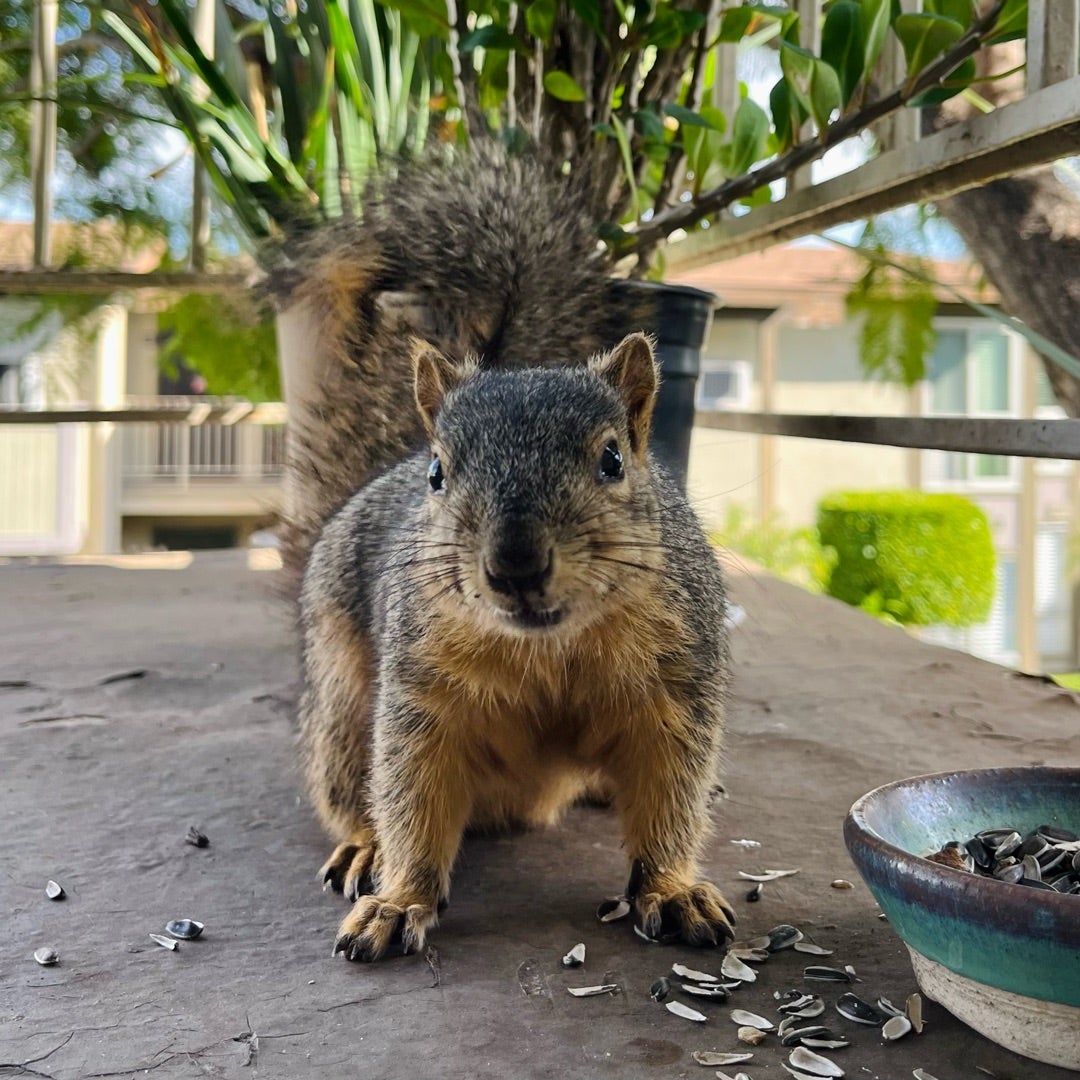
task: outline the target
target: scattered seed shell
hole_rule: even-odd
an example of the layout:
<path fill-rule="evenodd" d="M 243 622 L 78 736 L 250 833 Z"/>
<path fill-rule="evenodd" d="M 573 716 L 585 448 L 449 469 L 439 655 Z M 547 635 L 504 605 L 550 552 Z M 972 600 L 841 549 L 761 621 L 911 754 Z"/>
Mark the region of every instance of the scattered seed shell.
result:
<path fill-rule="evenodd" d="M 670 995 L 670 981 L 665 977 L 655 980 L 650 987 L 649 994 L 652 1000 L 656 1002 L 662 1002 Z"/>
<path fill-rule="evenodd" d="M 820 1076 L 810 1074 L 793 1068 L 789 1065 L 782 1062 L 781 1065 L 795 1080 L 823 1080 Z"/>
<path fill-rule="evenodd" d="M 209 846 L 209 838 L 194 826 L 190 826 L 185 836 L 185 842 L 198 848 L 204 848 Z"/>
<path fill-rule="evenodd" d="M 688 967 L 680 963 L 673 963 L 671 971 L 678 977 L 692 982 L 716 984 L 721 981 L 717 976 L 694 969 Z"/>
<path fill-rule="evenodd" d="M 658 939 L 650 936 L 644 932 L 642 928 L 635 924 L 633 928 L 636 935 L 643 940 L 650 943 L 659 943 Z"/>
<path fill-rule="evenodd" d="M 47 947 L 43 947 L 36 950 L 33 955 L 34 960 L 40 965 L 45 966 L 53 966 L 57 964 L 59 960 L 59 955 L 54 948 Z"/>
<path fill-rule="evenodd" d="M 796 1047 L 789 1056 L 788 1061 L 793 1069 L 809 1072 L 816 1076 L 821 1077 L 839 1078 L 844 1076 L 844 1070 L 829 1059 L 822 1056 L 804 1047 Z"/>
<path fill-rule="evenodd" d="M 756 981 L 757 973 L 738 958 L 728 953 L 724 957 L 721 967 L 721 973 L 731 979 L 735 979 L 746 982 Z"/>
<path fill-rule="evenodd" d="M 680 988 L 683 992 L 693 996 L 703 997 L 721 1001 L 726 1001 L 728 997 L 728 991 L 720 984 L 715 984 L 699 985 L 688 983 L 681 983 Z"/>
<path fill-rule="evenodd" d="M 783 1023 L 779 1032 L 781 1045 L 785 1047 L 791 1047 L 803 1044 L 804 1039 L 811 1038 L 826 1038 L 831 1034 L 826 1027 L 819 1025 L 809 1025 L 802 1027 L 792 1027 L 785 1029 Z"/>
<path fill-rule="evenodd" d="M 762 882 L 759 882 L 746 893 L 745 898 L 746 902 L 751 903 L 758 902 L 761 898 L 764 886 Z"/>
<path fill-rule="evenodd" d="M 809 996 L 809 1000 L 799 999 L 797 1003 L 793 1002 L 786 1007 L 779 1007 L 777 1010 L 795 1019 L 810 1019 L 822 1015 L 825 1008 L 823 998 L 816 996 Z"/>
<path fill-rule="evenodd" d="M 730 1012 L 730 1019 L 741 1027 L 745 1026 L 768 1032 L 775 1030 L 775 1024 L 763 1016 L 742 1009 L 735 1009 Z"/>
<path fill-rule="evenodd" d="M 808 1037 L 802 1040 L 802 1045 L 809 1048 L 820 1049 L 837 1049 L 846 1048 L 851 1046 L 850 1040 L 843 1038 L 820 1038 Z"/>
<path fill-rule="evenodd" d="M 693 1051 L 692 1058 L 698 1064 L 704 1066 L 723 1066 L 739 1064 L 749 1061 L 753 1058 L 753 1054 L 748 1052 L 722 1053 L 707 1051 Z"/>
<path fill-rule="evenodd" d="M 882 1027 L 882 1037 L 887 1041 L 895 1041 L 912 1031 L 913 1026 L 910 1020 L 904 1015 L 900 1014 L 891 1017 Z"/>
<path fill-rule="evenodd" d="M 61 885 L 53 879 L 48 880 L 45 888 L 45 892 L 48 899 L 56 901 L 64 899 L 66 895 L 65 891 Z"/>
<path fill-rule="evenodd" d="M 757 1027 L 749 1026 L 743 1026 L 738 1028 L 737 1033 L 737 1038 L 742 1042 L 754 1046 L 760 1045 L 766 1039 L 766 1032 Z"/>
<path fill-rule="evenodd" d="M 562 966 L 568 968 L 576 968 L 581 966 L 585 963 L 586 949 L 585 943 L 578 943 L 566 954 L 562 958 Z"/>
<path fill-rule="evenodd" d="M 596 915 L 599 921 L 606 923 L 616 921 L 627 916 L 632 908 L 629 901 L 622 897 L 616 897 L 603 900 L 596 910 Z"/>
<path fill-rule="evenodd" d="M 770 952 L 776 952 L 792 946 L 803 939 L 803 933 L 794 926 L 787 924 L 780 924 L 768 932 L 769 943 L 767 947 Z"/>
<path fill-rule="evenodd" d="M 793 947 L 796 951 L 806 954 L 814 955 L 823 957 L 832 955 L 834 950 L 825 948 L 810 942 L 802 941 L 796 941 Z"/>
<path fill-rule="evenodd" d="M 836 1008 L 839 1013 L 846 1018 L 855 1022 L 871 1026 L 881 1026 L 886 1018 L 876 1009 L 852 993 L 845 993 L 837 1001 Z"/>
<path fill-rule="evenodd" d="M 147 935 L 156 943 L 165 949 L 172 951 L 178 950 L 179 946 L 179 940 L 154 933 Z"/>
<path fill-rule="evenodd" d="M 767 935 L 762 935 L 754 938 L 737 942 L 732 942 L 728 949 L 743 949 L 768 950 L 770 946 L 770 937 Z"/>
<path fill-rule="evenodd" d="M 854 884 L 850 881 L 846 879 L 836 879 L 831 882 L 831 888 L 838 890 L 850 890 L 854 888 Z"/>
<path fill-rule="evenodd" d="M 762 873 L 756 874 L 739 871 L 738 875 L 741 879 L 764 883 L 774 881 L 784 877 L 790 876 L 800 873 L 800 868 L 786 870 L 774 869 L 767 869 Z"/>
<path fill-rule="evenodd" d="M 727 951 L 731 955 L 744 962 L 763 963 L 769 959 L 770 954 L 767 949 L 752 949 L 729 947 Z"/>
<path fill-rule="evenodd" d="M 168 934 L 175 938 L 182 940 L 194 940 L 201 936 L 204 929 L 204 923 L 189 919 L 177 919 L 167 923 L 165 929 Z"/>
<path fill-rule="evenodd" d="M 916 1068 L 912 1074 L 915 1080 L 936 1080 L 938 1079 L 921 1068 Z"/>
<path fill-rule="evenodd" d="M 617 992 L 620 986 L 616 983 L 605 984 L 575 988 L 567 987 L 567 992 L 573 996 L 578 997 L 600 996 Z"/>
<path fill-rule="evenodd" d="M 700 1012 L 687 1006 L 680 1002 L 676 1001 L 670 1001 L 665 1003 L 665 1008 L 670 1012 L 682 1018 L 699 1023 L 703 1023 L 707 1021 L 707 1017 Z"/>
<path fill-rule="evenodd" d="M 907 998 L 906 1005 L 906 1014 L 912 1025 L 913 1030 L 918 1034 L 922 1033 L 924 1025 L 922 1013 L 922 999 L 920 994 L 914 993 Z"/>
<path fill-rule="evenodd" d="M 852 976 L 848 971 L 826 966 L 817 965 L 805 967 L 803 974 L 804 979 L 815 981 L 842 982 L 848 983 L 852 982 Z"/>

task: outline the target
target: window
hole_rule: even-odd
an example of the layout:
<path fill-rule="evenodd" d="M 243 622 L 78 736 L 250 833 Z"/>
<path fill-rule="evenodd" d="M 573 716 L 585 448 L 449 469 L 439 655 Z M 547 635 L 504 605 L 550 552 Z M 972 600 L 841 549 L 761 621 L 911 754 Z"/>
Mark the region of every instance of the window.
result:
<path fill-rule="evenodd" d="M 701 410 L 732 409 L 744 408 L 749 404 L 751 385 L 751 363 L 744 361 L 728 361 L 704 359 L 697 386 L 696 407 Z"/>
<path fill-rule="evenodd" d="M 928 412 L 932 415 L 951 415 L 997 417 L 1015 415 L 1018 411 L 1019 399 L 1011 336 L 991 325 L 973 323 L 939 329 L 935 349 L 928 363 Z M 1004 455 L 980 455 L 933 451 L 927 455 L 927 479 L 986 485 L 1014 479 L 1015 461 Z"/>

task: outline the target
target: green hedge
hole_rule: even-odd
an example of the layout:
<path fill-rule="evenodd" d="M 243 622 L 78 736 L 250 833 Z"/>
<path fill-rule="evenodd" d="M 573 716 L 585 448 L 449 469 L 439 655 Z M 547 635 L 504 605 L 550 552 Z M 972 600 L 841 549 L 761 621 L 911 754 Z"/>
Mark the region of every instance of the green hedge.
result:
<path fill-rule="evenodd" d="M 987 618 L 995 590 L 995 554 L 985 513 L 963 496 L 909 491 L 876 492 L 841 492 L 825 497 L 818 505 L 818 527 L 822 545 L 835 549 L 837 558 L 825 587 L 828 594 L 877 615 L 884 615 L 906 625 L 946 624 L 962 628 Z"/>

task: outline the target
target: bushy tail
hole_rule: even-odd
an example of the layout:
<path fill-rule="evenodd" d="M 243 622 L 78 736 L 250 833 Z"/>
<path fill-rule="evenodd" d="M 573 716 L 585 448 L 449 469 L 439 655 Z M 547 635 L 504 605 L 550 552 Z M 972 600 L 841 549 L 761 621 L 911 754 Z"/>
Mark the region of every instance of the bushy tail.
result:
<path fill-rule="evenodd" d="M 284 543 L 286 566 L 298 571 L 323 521 L 367 478 L 401 458 L 420 441 L 419 419 L 412 399 L 411 336 L 420 335 L 452 357 L 476 354 L 487 367 L 559 366 L 579 363 L 635 327 L 628 303 L 612 289 L 580 183 L 560 177 L 534 157 L 510 157 L 494 146 L 447 164 L 414 164 L 401 168 L 392 180 L 375 186 L 359 220 L 328 227 L 305 244 L 287 278 L 288 301 L 299 315 L 310 362 L 285 384 L 291 414 Z"/>

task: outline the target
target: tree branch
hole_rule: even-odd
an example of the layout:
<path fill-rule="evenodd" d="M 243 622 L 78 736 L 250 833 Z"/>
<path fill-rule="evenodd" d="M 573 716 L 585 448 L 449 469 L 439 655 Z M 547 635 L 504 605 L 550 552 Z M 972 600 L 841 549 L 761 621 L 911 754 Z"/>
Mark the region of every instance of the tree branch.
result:
<path fill-rule="evenodd" d="M 817 137 L 797 144 L 786 153 L 759 168 L 730 179 L 704 193 L 692 202 L 678 205 L 660 213 L 634 233 L 632 240 L 614 253 L 620 258 L 630 255 L 641 257 L 677 230 L 689 228 L 751 194 L 760 187 L 786 177 L 825 154 L 828 150 L 868 127 L 942 81 L 966 59 L 976 53 L 995 26 L 1006 0 L 994 0 L 993 4 L 950 49 L 915 76 L 886 96 L 845 117 L 840 118 Z"/>

